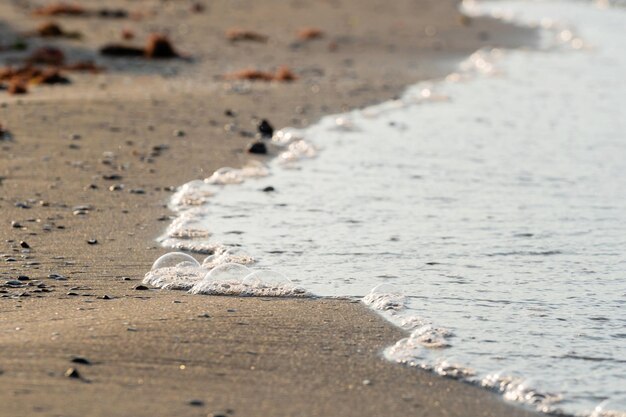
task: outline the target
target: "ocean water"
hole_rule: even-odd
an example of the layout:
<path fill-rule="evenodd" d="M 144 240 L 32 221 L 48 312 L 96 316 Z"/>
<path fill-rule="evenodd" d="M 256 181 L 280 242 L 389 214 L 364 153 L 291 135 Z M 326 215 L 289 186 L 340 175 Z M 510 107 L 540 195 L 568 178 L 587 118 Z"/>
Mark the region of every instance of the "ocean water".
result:
<path fill-rule="evenodd" d="M 210 255 L 203 264 L 177 253 L 159 260 L 145 281 L 155 285 L 202 294 L 355 296 L 412 334 L 384 351 L 388 359 L 478 384 L 543 411 L 596 416 L 626 416 L 626 81 L 626 10 L 606 2 L 465 2 L 467 13 L 490 14 L 541 27 L 544 41 L 538 49 L 508 51 L 488 50 L 478 51 L 445 79 L 414 85 L 399 100 L 325 119 L 305 130 L 282 129 L 271 141 L 281 154 L 267 165 L 256 163 L 242 169 L 225 168 L 206 178 L 183 185 L 169 203 L 179 215 L 160 240 L 164 246 Z"/>

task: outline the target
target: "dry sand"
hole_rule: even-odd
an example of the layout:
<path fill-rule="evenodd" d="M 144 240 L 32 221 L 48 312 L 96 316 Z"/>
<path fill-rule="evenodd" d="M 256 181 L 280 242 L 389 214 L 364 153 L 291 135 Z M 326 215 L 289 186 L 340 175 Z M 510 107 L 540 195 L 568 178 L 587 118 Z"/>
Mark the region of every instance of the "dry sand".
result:
<path fill-rule="evenodd" d="M 143 12 L 143 19 L 54 18 L 68 30 L 83 32 L 82 40 L 29 39 L 32 48 L 52 44 L 62 48 L 70 60 L 95 59 L 108 70 L 100 75 L 70 73 L 71 86 L 31 87 L 28 96 L 10 96 L 0 90 L 0 123 L 12 132 L 14 141 L 0 141 L 0 283 L 26 276 L 23 286 L 0 285 L 0 416 L 94 416 L 249 415 L 381 415 L 476 416 L 531 415 L 483 390 L 383 361 L 379 351 L 404 334 L 362 306 L 346 300 L 272 300 L 191 296 L 184 293 L 134 290 L 156 257 L 165 252 L 154 240 L 169 223 L 165 205 L 173 187 L 206 176 L 221 166 L 240 166 L 249 158 L 244 150 L 260 118 L 267 118 L 276 126 L 305 126 L 323 115 L 386 100 L 416 81 L 442 76 L 473 51 L 487 44 L 513 47 L 534 42 L 535 33 L 488 19 L 463 19 L 452 1 L 437 0 L 238 1 L 207 1 L 204 13 L 191 13 L 191 1 L 108 1 L 105 6 Z M 119 38 L 122 29 L 132 29 L 140 46 L 151 31 L 168 32 L 176 47 L 192 60 L 157 61 L 99 58 L 97 48 Z M 28 0 L 0 3 L 0 38 L 3 44 L 51 19 L 31 17 Z M 221 75 L 245 68 L 272 70 L 288 64 L 300 79 L 292 83 L 225 82 Z M 268 43 L 229 43 L 223 33 L 234 26 L 268 35 Z M 326 33 L 321 40 L 298 42 L 297 29 L 316 26 Z M 26 53 L 0 52 L 0 61 L 17 64 Z M 82 379 L 63 376 L 69 367 L 77 367 Z M 70 363 L 74 355 L 87 358 L 92 365 Z M 84 7 L 101 7 L 103 2 L 83 0 Z M 50 273 L 62 275 L 66 280 L 49 278 Z"/>

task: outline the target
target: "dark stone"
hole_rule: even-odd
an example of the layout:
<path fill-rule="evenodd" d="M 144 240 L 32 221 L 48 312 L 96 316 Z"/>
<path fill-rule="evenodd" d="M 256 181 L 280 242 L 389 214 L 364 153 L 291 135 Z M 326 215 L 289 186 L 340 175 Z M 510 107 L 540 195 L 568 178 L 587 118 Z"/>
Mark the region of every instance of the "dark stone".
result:
<path fill-rule="evenodd" d="M 264 192 L 274 192 L 275 190 L 276 189 L 272 186 L 268 186 L 264 188 L 261 190 Z"/>
<path fill-rule="evenodd" d="M 24 275 L 21 275 L 16 278 L 20 281 L 29 281 L 30 279 L 29 277 Z"/>
<path fill-rule="evenodd" d="M 235 112 L 230 109 L 226 109 L 228 110 L 225 110 L 224 114 L 226 115 L 224 116 L 230 117 L 234 117 L 236 116 Z"/>
<path fill-rule="evenodd" d="M 78 356 L 74 356 L 76 357 L 72 357 L 71 362 L 73 363 L 86 365 L 90 365 L 93 363 L 86 358 Z"/>
<path fill-rule="evenodd" d="M 124 18 L 128 17 L 128 13 L 126 10 L 120 9 L 100 9 L 97 13 L 99 17 L 106 18 Z"/>
<path fill-rule="evenodd" d="M 144 50 L 143 48 L 124 46 L 126 45 L 113 44 L 103 46 L 100 50 L 100 54 L 107 56 L 124 57 L 140 57 L 144 55 Z"/>
<path fill-rule="evenodd" d="M 118 174 L 105 174 L 101 176 L 104 180 L 108 180 L 117 181 L 122 179 L 122 176 Z"/>
<path fill-rule="evenodd" d="M 142 291 L 149 290 L 149 287 L 148 287 L 144 285 L 141 284 L 136 286 L 135 285 L 134 290 Z"/>
<path fill-rule="evenodd" d="M 254 142 L 248 146 L 247 151 L 248 153 L 257 154 L 267 154 L 267 148 L 265 144 L 261 142 Z"/>
<path fill-rule="evenodd" d="M 258 130 L 261 135 L 265 138 L 270 138 L 273 136 L 274 130 L 273 126 L 265 119 L 263 119 L 258 126 Z"/>
<path fill-rule="evenodd" d="M 30 246 L 27 242 L 23 241 L 20 241 L 20 245 L 22 248 L 29 249 L 30 247 Z"/>
<path fill-rule="evenodd" d="M 87 240 L 87 242 L 89 245 L 94 245 L 98 244 L 98 240 L 96 239 L 91 239 Z"/>
<path fill-rule="evenodd" d="M 113 297 L 106 295 L 101 296 L 103 297 L 99 297 L 100 299 L 107 300 L 111 300 L 112 298 Z"/>
<path fill-rule="evenodd" d="M 193 399 L 189 401 L 188 404 L 192 406 L 197 406 L 199 407 L 204 406 L 204 402 L 201 400 L 195 399 Z"/>
<path fill-rule="evenodd" d="M 58 281 L 62 281 L 67 280 L 67 277 L 66 277 L 62 275 L 53 273 L 48 275 L 48 278 L 53 279 Z"/>

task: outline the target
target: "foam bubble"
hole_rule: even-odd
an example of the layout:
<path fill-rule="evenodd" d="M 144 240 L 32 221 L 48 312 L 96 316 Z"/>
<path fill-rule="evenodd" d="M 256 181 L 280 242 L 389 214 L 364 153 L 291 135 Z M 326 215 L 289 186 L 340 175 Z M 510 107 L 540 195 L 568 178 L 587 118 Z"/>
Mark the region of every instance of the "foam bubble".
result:
<path fill-rule="evenodd" d="M 270 270 L 256 270 L 244 278 L 242 283 L 247 289 L 248 295 L 281 296 L 302 296 L 306 295 L 306 291 L 303 289 L 294 285 L 292 281 L 282 274 L 278 272 Z"/>
<path fill-rule="evenodd" d="M 170 200 L 170 205 L 175 208 L 178 208 L 188 206 L 197 206 L 205 204 L 209 198 L 214 195 L 213 191 L 209 189 L 204 181 L 200 180 L 195 180 L 187 183 L 180 187 Z"/>
<path fill-rule="evenodd" d="M 459 364 L 451 358 L 440 360 L 433 368 L 434 372 L 442 376 L 455 379 L 466 379 L 470 378 L 475 375 L 475 371 L 473 369 L 465 367 Z"/>
<path fill-rule="evenodd" d="M 205 183 L 210 184 L 221 185 L 238 184 L 243 182 L 244 178 L 242 174 L 240 169 L 237 169 L 229 167 L 222 167 L 217 170 L 209 177 L 204 180 Z"/>
<path fill-rule="evenodd" d="M 234 281 L 241 282 L 251 271 L 250 269 L 240 264 L 236 263 L 225 263 L 214 268 L 206 275 L 203 281 L 212 282 L 236 282 Z"/>
<path fill-rule="evenodd" d="M 200 267 L 199 263 L 196 259 L 189 255 L 181 252 L 172 252 L 161 256 L 153 264 L 151 270 L 157 270 L 162 268 L 183 267 Z"/>
<path fill-rule="evenodd" d="M 285 163 L 293 163 L 306 158 L 312 158 L 317 155 L 317 151 L 315 147 L 311 144 L 303 140 L 297 140 L 297 141 L 290 143 L 287 150 L 281 153 L 278 158 L 280 162 Z"/>
<path fill-rule="evenodd" d="M 269 170 L 264 164 L 258 161 L 250 161 L 247 165 L 240 169 L 230 168 L 232 167 L 223 167 L 217 170 L 209 177 L 204 180 L 205 184 L 222 185 L 230 185 L 243 183 L 248 178 L 269 176 Z"/>
<path fill-rule="evenodd" d="M 220 250 L 216 253 L 205 258 L 202 264 L 203 268 L 210 269 L 214 268 L 220 265 L 228 263 L 234 263 L 246 265 L 251 264 L 255 262 L 254 258 L 240 250 L 232 248 L 232 249 Z"/>
<path fill-rule="evenodd" d="M 404 294 L 395 286 L 391 284 L 383 283 L 372 289 L 362 300 L 365 304 L 376 310 L 393 310 L 397 311 L 406 308 L 407 300 Z"/>
<path fill-rule="evenodd" d="M 590 417 L 626 417 L 626 395 L 608 399 L 599 404 L 593 411 Z"/>
<path fill-rule="evenodd" d="M 343 132 L 355 132 L 360 130 L 355 124 L 352 119 L 343 116 L 341 117 L 337 117 L 334 122 L 334 126 L 330 128 L 333 130 Z"/>
<path fill-rule="evenodd" d="M 426 325 L 416 329 L 410 336 L 411 339 L 425 347 L 433 349 L 437 349 L 449 347 L 451 345 L 446 338 L 453 336 L 452 332 L 444 328 L 434 327 L 431 325 Z"/>
<path fill-rule="evenodd" d="M 310 296 L 306 291 L 301 288 L 296 286 L 288 279 L 283 275 L 277 272 L 269 270 L 261 270 L 253 271 L 242 265 L 234 263 L 226 263 L 213 268 L 201 281 L 196 283 L 190 291 L 194 294 L 221 295 L 246 296 L 298 297 Z"/>
<path fill-rule="evenodd" d="M 272 143 L 278 146 L 283 147 L 287 146 L 291 143 L 300 140 L 304 139 L 304 136 L 301 130 L 290 128 L 287 128 L 276 131 L 272 138 Z"/>
<path fill-rule="evenodd" d="M 180 240 L 175 238 L 173 239 L 162 239 L 161 244 L 165 247 L 167 247 L 178 250 L 183 250 L 200 254 L 210 255 L 223 250 L 223 246 L 218 243 L 207 243 L 199 241 L 191 240 Z"/>
<path fill-rule="evenodd" d="M 503 372 L 488 375 L 479 382 L 481 386 L 492 389 L 502 394 L 506 400 L 518 402 L 536 406 L 539 411 L 548 412 L 554 411 L 553 404 L 562 400 L 562 397 L 558 394 L 546 392 L 539 389 L 536 382 L 531 379 L 525 379 L 520 377 L 508 375 Z"/>
<path fill-rule="evenodd" d="M 155 261 L 151 269 L 144 277 L 143 283 L 165 289 L 170 289 L 185 290 L 190 288 L 197 282 L 201 280 L 205 272 L 201 267 L 197 260 L 189 255 L 179 252 L 172 252 L 162 256 Z"/>

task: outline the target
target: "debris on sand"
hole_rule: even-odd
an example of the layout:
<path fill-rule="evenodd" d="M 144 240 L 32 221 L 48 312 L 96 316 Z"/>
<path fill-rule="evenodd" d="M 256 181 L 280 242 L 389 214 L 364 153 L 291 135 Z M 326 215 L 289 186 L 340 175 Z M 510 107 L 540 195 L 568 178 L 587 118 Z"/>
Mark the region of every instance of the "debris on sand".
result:
<path fill-rule="evenodd" d="M 179 57 L 179 54 L 175 50 L 167 36 L 160 34 L 152 34 L 149 38 L 145 49 L 145 53 L 146 57 L 151 58 L 172 58 Z"/>
<path fill-rule="evenodd" d="M 9 83 L 7 90 L 8 93 L 12 95 L 20 95 L 25 94 L 29 91 L 28 90 L 26 86 L 25 83 L 19 80 L 14 80 Z"/>
<path fill-rule="evenodd" d="M 267 148 L 265 144 L 265 143 L 256 141 L 248 145 L 247 150 L 248 153 L 255 154 L 267 154 Z"/>
<path fill-rule="evenodd" d="M 118 44 L 109 44 L 100 48 L 100 54 L 107 56 L 122 57 L 140 57 L 144 56 L 144 49 L 142 48 L 124 45 Z"/>
<path fill-rule="evenodd" d="M 204 4 L 197 2 L 191 6 L 191 12 L 196 13 L 202 13 L 204 12 L 206 8 L 205 8 Z"/>
<path fill-rule="evenodd" d="M 41 24 L 36 31 L 39 36 L 46 37 L 60 37 L 64 36 L 65 32 L 57 23 L 51 22 Z"/>
<path fill-rule="evenodd" d="M 69 71 L 85 72 L 98 73 L 103 72 L 104 68 L 98 66 L 92 61 L 87 60 L 85 61 L 80 61 L 70 64 L 62 66 L 62 69 Z"/>
<path fill-rule="evenodd" d="M 38 8 L 33 11 L 33 14 L 37 16 L 82 16 L 87 14 L 87 10 L 82 7 L 78 5 L 62 3 L 58 3 L 44 6 Z"/>
<path fill-rule="evenodd" d="M 58 68 L 52 68 L 42 69 L 34 67 L 30 65 L 26 65 L 15 69 L 10 67 L 0 69 L 0 82 L 8 82 L 7 90 L 9 94 L 16 95 L 28 93 L 28 84 L 46 84 L 50 85 L 55 84 L 67 84 L 71 81 L 62 74 Z"/>
<path fill-rule="evenodd" d="M 77 4 L 61 3 L 57 3 L 37 8 L 33 10 L 32 14 L 36 16 L 84 16 L 94 16 L 104 18 L 126 18 L 130 15 L 125 9 L 115 9 L 103 8 L 93 11 L 91 11 Z"/>
<path fill-rule="evenodd" d="M 154 34 L 149 37 L 145 48 L 143 48 L 121 44 L 110 44 L 103 46 L 100 50 L 101 55 L 120 57 L 136 57 L 159 58 L 175 58 L 180 56 L 176 51 L 167 36 L 160 34 Z"/>
<path fill-rule="evenodd" d="M 1 123 L 0 125 L 0 141 L 11 141 L 13 140 L 13 136 L 9 130 L 5 128 Z"/>
<path fill-rule="evenodd" d="M 297 80 L 297 76 L 286 66 L 283 65 L 278 68 L 275 74 L 274 78 L 276 81 L 283 82 L 291 82 Z"/>
<path fill-rule="evenodd" d="M 31 55 L 25 60 L 29 64 L 42 64 L 56 66 L 60 66 L 64 64 L 65 60 L 65 54 L 59 49 L 55 47 L 48 46 L 44 46 L 37 49 L 33 51 Z"/>
<path fill-rule="evenodd" d="M 125 40 L 131 40 L 135 38 L 135 34 L 134 33 L 131 29 L 125 28 L 126 29 L 122 29 L 121 34 L 122 39 Z"/>
<path fill-rule="evenodd" d="M 81 375 L 80 374 L 76 368 L 69 368 L 65 371 L 64 375 L 65 377 L 75 379 L 81 379 Z"/>
<path fill-rule="evenodd" d="M 57 84 L 69 84 L 70 80 L 60 73 L 61 72 L 57 69 L 52 68 L 50 69 L 41 70 L 38 75 L 35 75 L 30 78 L 30 82 L 33 84 L 50 84 L 48 85 Z"/>
<path fill-rule="evenodd" d="M 269 81 L 288 82 L 296 80 L 297 76 L 286 66 L 281 66 L 274 73 L 266 71 L 251 69 L 246 69 L 234 72 L 224 75 L 224 79 L 229 80 L 239 80 L 262 81 L 271 82 Z"/>
<path fill-rule="evenodd" d="M 246 30 L 238 28 L 230 28 L 226 33 L 226 37 L 229 41 L 233 42 L 246 41 L 259 42 L 263 43 L 268 40 L 268 36 L 250 30 Z"/>
<path fill-rule="evenodd" d="M 40 25 L 36 30 L 34 34 L 35 36 L 46 37 L 60 37 L 78 39 L 82 37 L 82 34 L 79 32 L 68 32 L 63 29 L 58 23 L 52 22 L 47 22 Z"/>
<path fill-rule="evenodd" d="M 18 39 L 9 44 L 0 43 L 0 52 L 7 51 L 23 51 L 27 49 L 28 48 L 28 44 L 22 39 Z"/>
<path fill-rule="evenodd" d="M 321 30 L 317 28 L 310 27 L 308 28 L 304 28 L 299 30 L 297 34 L 298 38 L 303 41 L 308 41 L 318 39 L 320 39 L 324 37 L 324 32 Z"/>
<path fill-rule="evenodd" d="M 270 72 L 263 71 L 252 69 L 245 69 L 231 73 L 225 75 L 224 78 L 230 80 L 240 80 L 263 81 L 274 81 L 274 74 Z"/>
<path fill-rule="evenodd" d="M 96 14 L 98 17 L 107 18 L 111 18 L 118 19 L 127 18 L 129 14 L 126 10 L 122 9 L 110 9 L 105 8 L 97 10 Z"/>
<path fill-rule="evenodd" d="M 274 128 L 268 120 L 264 119 L 263 118 L 257 127 L 258 132 L 260 133 L 263 138 L 270 138 L 273 136 L 274 132 Z"/>

